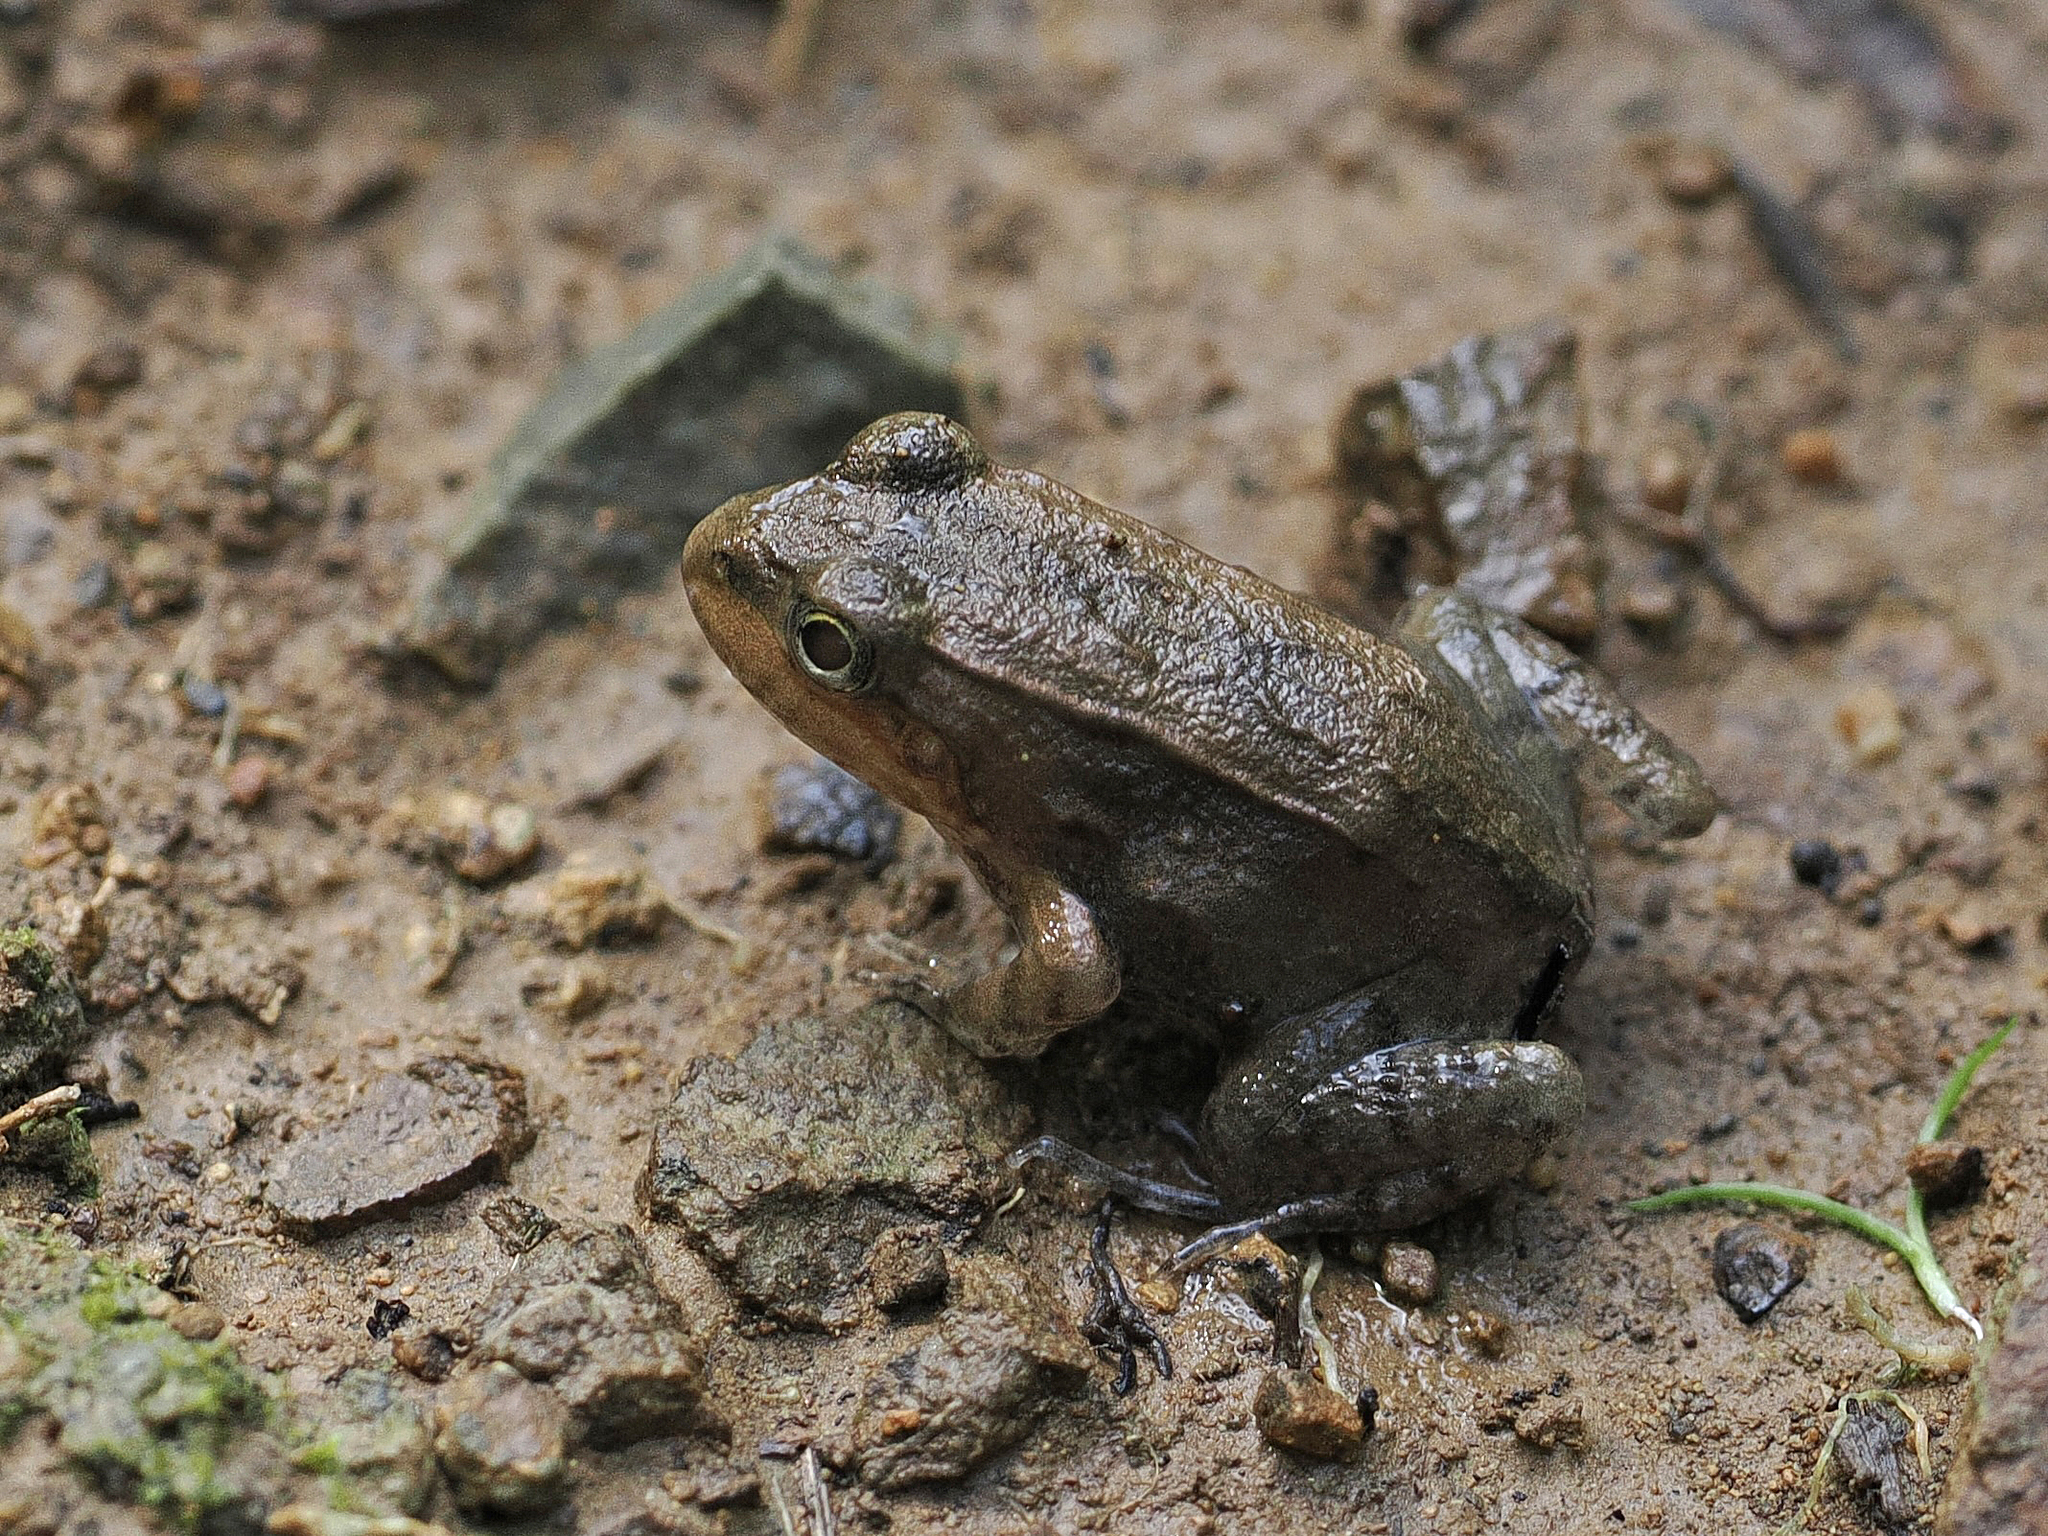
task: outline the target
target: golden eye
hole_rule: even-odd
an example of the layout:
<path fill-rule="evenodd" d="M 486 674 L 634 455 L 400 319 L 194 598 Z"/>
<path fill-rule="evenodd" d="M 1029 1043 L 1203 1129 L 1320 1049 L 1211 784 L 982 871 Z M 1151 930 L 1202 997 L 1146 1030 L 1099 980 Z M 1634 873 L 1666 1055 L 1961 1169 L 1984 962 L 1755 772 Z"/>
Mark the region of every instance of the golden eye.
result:
<path fill-rule="evenodd" d="M 837 615 L 813 608 L 800 616 L 794 628 L 795 650 L 804 669 L 825 686 L 849 692 L 865 683 L 866 650 L 853 629 Z"/>

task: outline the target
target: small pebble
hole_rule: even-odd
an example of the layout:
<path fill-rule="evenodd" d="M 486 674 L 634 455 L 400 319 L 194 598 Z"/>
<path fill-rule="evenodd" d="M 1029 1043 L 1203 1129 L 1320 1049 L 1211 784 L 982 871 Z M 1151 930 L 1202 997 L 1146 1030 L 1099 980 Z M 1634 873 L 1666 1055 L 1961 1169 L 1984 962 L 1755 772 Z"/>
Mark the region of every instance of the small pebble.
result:
<path fill-rule="evenodd" d="M 1903 745 L 1904 723 L 1898 702 L 1891 690 L 1881 683 L 1870 683 L 1855 689 L 1838 704 L 1835 714 L 1836 729 L 1858 763 L 1865 766 L 1874 766 L 1895 757 Z"/>
<path fill-rule="evenodd" d="M 1732 169 L 1726 153 L 1711 146 L 1694 143 L 1680 143 L 1672 146 L 1662 159 L 1659 180 L 1660 191 L 1673 202 L 1685 206 L 1704 205 L 1725 194 L 1733 184 Z"/>
<path fill-rule="evenodd" d="M 237 807 L 246 810 L 256 808 L 267 797 L 275 777 L 275 767 L 270 759 L 259 754 L 249 754 L 237 758 L 225 775 L 224 783 L 229 800 Z"/>
<path fill-rule="evenodd" d="M 203 1301 L 182 1303 L 170 1311 L 165 1320 L 172 1330 L 188 1340 L 205 1341 L 217 1338 L 226 1327 L 226 1319 L 217 1308 Z"/>
<path fill-rule="evenodd" d="M 1938 920 L 1941 932 L 1953 947 L 1966 954 L 1993 955 L 2002 952 L 2009 944 L 2012 925 L 1996 918 L 1974 903 L 1943 911 Z"/>
<path fill-rule="evenodd" d="M 1803 839 L 1793 843 L 1789 851 L 1789 861 L 1792 872 L 1800 883 L 1820 890 L 1831 897 L 1841 883 L 1845 870 L 1845 862 L 1839 850 L 1831 843 L 1823 839 Z"/>
<path fill-rule="evenodd" d="M 1306 1455 L 1324 1459 L 1339 1458 L 1355 1450 L 1362 1443 L 1365 1431 L 1358 1405 L 1329 1388 L 1314 1372 L 1275 1368 L 1264 1377 L 1253 1396 L 1253 1413 L 1261 1433 L 1269 1443 Z"/>
<path fill-rule="evenodd" d="M 1388 1242 L 1382 1251 L 1380 1262 L 1382 1285 L 1392 1298 L 1407 1305 L 1423 1305 L 1435 1298 L 1440 1282 L 1439 1266 L 1431 1251 L 1411 1242 L 1398 1240 Z"/>
<path fill-rule="evenodd" d="M 1974 1195 L 1983 1185 L 1985 1173 L 1985 1159 L 1982 1147 L 1954 1141 L 1937 1141 L 1915 1145 L 1906 1158 L 1906 1170 L 1913 1185 L 1928 1206 L 1940 1208 L 1960 1204 Z"/>
<path fill-rule="evenodd" d="M 1728 1227 L 1716 1236 L 1713 1251 L 1713 1274 L 1717 1290 L 1745 1323 L 1755 1322 L 1770 1311 L 1805 1278 L 1811 1257 L 1811 1245 L 1803 1238 L 1781 1228 L 1754 1221 Z"/>
<path fill-rule="evenodd" d="M 1842 472 L 1840 449 L 1834 434 L 1826 428 L 1812 427 L 1797 430 L 1787 436 L 1781 446 L 1781 461 L 1787 472 L 1800 481 L 1810 484 L 1832 484 L 1840 479 Z"/>
<path fill-rule="evenodd" d="M 229 702 L 226 692 L 215 682 L 196 676 L 188 676 L 183 682 L 182 693 L 186 706 L 198 715 L 207 718 L 218 718 L 225 714 Z"/>

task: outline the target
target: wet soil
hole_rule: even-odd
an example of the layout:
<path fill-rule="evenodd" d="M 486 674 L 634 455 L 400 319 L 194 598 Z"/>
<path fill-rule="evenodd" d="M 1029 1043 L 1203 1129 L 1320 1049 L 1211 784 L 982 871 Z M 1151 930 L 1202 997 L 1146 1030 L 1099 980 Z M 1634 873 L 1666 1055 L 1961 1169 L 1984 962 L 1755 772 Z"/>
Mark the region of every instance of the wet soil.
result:
<path fill-rule="evenodd" d="M 763 1023 L 855 1010 L 926 956 L 971 969 L 1001 942 L 994 914 L 929 830 L 912 821 L 887 869 L 761 850 L 765 777 L 807 756 L 716 665 L 674 585 L 532 647 L 481 697 L 388 664 L 416 564 L 555 369 L 781 229 L 960 328 L 988 446 L 1288 584 L 1333 591 L 1333 426 L 1352 392 L 1477 332 L 1559 315 L 1580 330 L 1591 447 L 1624 497 L 1689 404 L 1720 417 L 1731 454 L 1714 521 L 1734 568 L 1776 612 L 1850 608 L 1847 634 L 1795 647 L 1771 641 L 1649 542 L 1611 530 L 1609 592 L 1668 587 L 1657 626 L 1602 625 L 1599 659 L 1706 768 L 1730 809 L 1700 841 L 1657 851 L 1594 811 L 1601 939 L 1554 1032 L 1586 1070 L 1586 1124 L 1546 1173 L 1418 1234 L 1442 1269 L 1436 1301 L 1401 1305 L 1335 1253 L 1317 1297 L 1346 1378 L 1378 1388 L 1377 1428 L 1357 1459 L 1322 1464 L 1266 1444 L 1252 1417 L 1270 1326 L 1215 1272 L 1161 1325 L 1181 1369 L 1117 1398 L 1111 1362 L 966 1481 L 881 1489 L 827 1468 L 841 1528 L 1094 1531 L 1767 1531 L 1798 1508 L 1838 1395 L 1875 1385 L 1891 1357 L 1842 1311 L 1857 1286 L 1912 1335 L 1939 1332 L 1902 1271 L 1841 1230 L 1814 1227 L 1807 1279 L 1747 1327 L 1714 1290 L 1712 1246 L 1739 1212 L 1627 1216 L 1627 1197 L 1688 1179 L 1767 1177 L 1897 1216 L 1912 1136 L 1947 1067 L 2008 1014 L 2023 1016 L 1952 1132 L 1987 1149 L 1985 1189 L 1934 1228 L 1966 1303 L 1981 1307 L 2048 1208 L 2048 1031 L 2048 93 L 2048 17 L 2006 0 L 1945 5 L 1939 22 L 2012 133 L 2003 148 L 1890 139 L 1853 86 L 1806 80 L 1657 0 L 1492 5 L 1429 60 L 1402 46 L 1391 7 L 888 0 L 830 7 L 808 70 L 764 75 L 772 13 L 708 0 L 478 6 L 321 30 L 240 0 L 20 0 L 0 7 L 0 597 L 26 620 L 34 660 L 9 636 L 0 756 L 7 916 L 70 932 L 95 1033 L 82 1073 L 141 1114 L 94 1131 L 99 1198 L 57 1197 L 46 1175 L 0 1167 L 10 1221 L 66 1220 L 109 1256 L 180 1266 L 244 1357 L 306 1395 L 394 1355 L 372 1309 L 403 1299 L 412 1335 L 456 1334 L 516 1262 L 482 1213 L 509 1191 L 555 1220 L 638 1227 L 657 1283 L 704 1334 L 707 1389 L 730 1433 L 578 1454 L 558 1530 L 775 1529 L 798 1449 L 843 1435 L 870 1374 L 935 1335 L 928 1308 L 826 1334 L 763 1327 L 635 1196 L 656 1119 L 690 1058 L 740 1049 Z M 523 1073 L 532 1146 L 473 1188 L 333 1236 L 298 1236 L 262 1201 L 267 1169 L 384 1075 L 444 1055 Z M 1777 274 L 1738 195 L 1691 202 L 1671 144 L 1722 145 L 1810 221 L 1861 349 L 1854 364 Z M 1090 1300 L 1087 1197 L 1038 1180 L 974 1239 L 1037 1275 L 1077 1319 Z M 456 875 L 430 829 L 451 791 L 533 813 L 532 862 Z M 1962 1420 L 1960 1382 L 1909 1386 L 1941 1478 Z M 1142 1277 L 1186 1234 L 1169 1221 L 1131 1218 L 1113 1248 Z M 1788 851 L 1819 838 L 1843 857 L 1832 897 L 1796 877 Z M 97 786 L 103 838 L 46 813 L 53 790 Z M 1812 1528 L 1872 1529 L 1865 1505 L 1834 1485 Z"/>

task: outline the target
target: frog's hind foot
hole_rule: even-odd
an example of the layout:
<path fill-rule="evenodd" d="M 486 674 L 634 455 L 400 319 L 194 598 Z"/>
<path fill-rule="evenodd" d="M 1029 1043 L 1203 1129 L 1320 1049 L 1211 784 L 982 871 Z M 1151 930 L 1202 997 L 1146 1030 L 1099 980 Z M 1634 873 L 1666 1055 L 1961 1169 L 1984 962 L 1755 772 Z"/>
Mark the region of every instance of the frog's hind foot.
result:
<path fill-rule="evenodd" d="M 1055 1137 L 1043 1136 L 1017 1149 L 1006 1159 L 1012 1170 L 1020 1170 L 1034 1162 L 1046 1162 L 1089 1184 L 1095 1185 L 1141 1209 L 1212 1223 L 1225 1213 L 1216 1195 L 1148 1179 L 1111 1165 Z"/>
<path fill-rule="evenodd" d="M 1136 1383 L 1139 1350 L 1149 1353 L 1161 1380 L 1173 1378 L 1172 1360 L 1165 1342 L 1134 1298 L 1108 1251 L 1115 1203 L 1114 1195 L 1103 1200 L 1090 1246 L 1090 1259 L 1097 1293 L 1079 1327 L 1083 1335 L 1096 1348 L 1117 1357 L 1119 1367 L 1114 1389 L 1117 1396 L 1129 1395 Z"/>

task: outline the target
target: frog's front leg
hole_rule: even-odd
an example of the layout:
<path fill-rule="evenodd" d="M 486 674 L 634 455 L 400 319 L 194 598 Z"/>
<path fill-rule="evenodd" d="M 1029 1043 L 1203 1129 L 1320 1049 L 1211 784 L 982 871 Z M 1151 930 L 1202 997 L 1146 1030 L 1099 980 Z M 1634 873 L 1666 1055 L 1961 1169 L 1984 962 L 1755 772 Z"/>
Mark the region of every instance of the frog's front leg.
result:
<path fill-rule="evenodd" d="M 1721 806 L 1694 759 L 1631 706 L 1607 677 L 1562 644 L 1519 620 L 1446 588 L 1417 596 L 1396 619 L 1394 634 L 1400 645 L 1430 666 L 1447 665 L 1512 741 L 1526 723 L 1538 721 L 1553 739 L 1569 750 L 1592 783 L 1645 828 L 1662 838 L 1689 838 L 1705 830 Z"/>
<path fill-rule="evenodd" d="M 1206 1235 L 1175 1258 L 1181 1268 L 1253 1231 L 1392 1230 L 1413 1226 L 1515 1176 L 1535 1155 L 1575 1129 L 1584 1106 L 1579 1069 L 1565 1053 L 1546 1042 L 1417 1040 L 1311 1064 L 1300 1056 L 1301 1032 L 1282 1028 L 1238 1061 L 1204 1108 L 1200 1137 L 1226 1208 L 1254 1215 Z"/>
<path fill-rule="evenodd" d="M 1121 966 L 1084 900 L 1045 872 L 1012 871 L 977 863 L 983 879 L 1012 922 L 1017 946 L 1014 956 L 938 999 L 939 1022 L 964 1045 L 981 1057 L 1031 1056 L 1071 1027 L 1097 1017 L 1115 1001 L 1122 987 Z"/>

